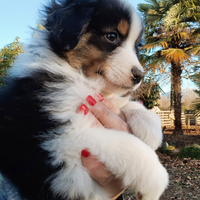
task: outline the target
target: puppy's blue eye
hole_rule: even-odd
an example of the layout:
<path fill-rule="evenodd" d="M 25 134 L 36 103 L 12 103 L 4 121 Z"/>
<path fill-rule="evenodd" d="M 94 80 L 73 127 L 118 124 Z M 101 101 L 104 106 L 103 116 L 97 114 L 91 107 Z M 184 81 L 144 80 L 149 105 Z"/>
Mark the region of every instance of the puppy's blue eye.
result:
<path fill-rule="evenodd" d="M 117 33 L 109 33 L 105 35 L 107 36 L 106 37 L 110 42 L 115 43 L 117 42 L 118 38 Z"/>

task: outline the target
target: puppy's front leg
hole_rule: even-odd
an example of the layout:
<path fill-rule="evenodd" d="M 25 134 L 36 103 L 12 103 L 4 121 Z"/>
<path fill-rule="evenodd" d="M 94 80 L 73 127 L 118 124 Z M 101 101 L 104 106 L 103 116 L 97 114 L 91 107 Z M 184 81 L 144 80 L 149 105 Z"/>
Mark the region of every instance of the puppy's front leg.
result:
<path fill-rule="evenodd" d="M 151 148 L 136 137 L 131 134 L 126 133 L 121 131 L 110 130 L 106 129 L 100 131 L 99 129 L 95 129 L 91 132 L 92 129 L 87 131 L 86 136 L 93 140 L 93 146 L 90 145 L 89 151 L 98 158 L 98 160 L 104 164 L 116 177 L 122 179 L 124 187 L 129 186 L 133 189 L 139 194 L 138 199 L 142 197 L 142 200 L 158 200 L 161 195 L 165 189 L 168 183 L 168 175 L 165 168 L 160 163 L 156 154 Z"/>
<path fill-rule="evenodd" d="M 121 109 L 124 114 L 126 117 L 127 122 L 129 125 L 134 135 L 140 139 L 148 145 L 154 150 L 155 150 L 161 145 L 162 139 L 161 121 L 159 115 L 151 111 L 149 111 L 141 104 L 137 102 L 131 101 L 133 102 L 129 102 Z"/>
<path fill-rule="evenodd" d="M 61 163 L 65 163 L 59 173 L 53 178 L 51 186 L 55 194 L 63 194 L 63 196 L 67 196 L 72 199 L 76 199 L 81 196 L 85 200 L 110 200 L 110 195 L 105 193 L 102 189 L 89 175 L 87 170 L 83 166 L 80 159 L 80 153 L 83 149 L 87 149 L 93 155 L 102 163 L 106 166 L 107 169 L 115 175 L 115 177 L 121 179 L 124 187 L 130 186 L 129 187 L 142 195 L 142 200 L 158 200 L 168 184 L 168 175 L 165 169 L 161 164 L 156 154 L 149 146 L 133 135 L 125 132 L 102 128 L 87 128 L 84 124 L 84 118 L 82 122 L 86 129 L 80 132 L 80 127 L 76 125 L 70 128 L 68 133 L 63 135 L 56 135 L 56 137 L 50 138 L 50 140 L 43 144 L 43 148 L 47 150 L 51 153 L 52 160 L 52 164 L 56 166 Z"/>

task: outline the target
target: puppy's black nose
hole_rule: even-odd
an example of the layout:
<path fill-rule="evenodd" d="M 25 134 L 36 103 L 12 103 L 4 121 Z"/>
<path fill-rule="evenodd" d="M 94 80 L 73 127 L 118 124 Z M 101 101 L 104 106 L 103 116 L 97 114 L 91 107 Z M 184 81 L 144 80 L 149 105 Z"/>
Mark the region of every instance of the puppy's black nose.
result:
<path fill-rule="evenodd" d="M 132 80 L 134 84 L 138 84 L 144 77 L 144 73 L 138 69 L 136 68 L 132 68 L 131 71 L 133 76 Z"/>

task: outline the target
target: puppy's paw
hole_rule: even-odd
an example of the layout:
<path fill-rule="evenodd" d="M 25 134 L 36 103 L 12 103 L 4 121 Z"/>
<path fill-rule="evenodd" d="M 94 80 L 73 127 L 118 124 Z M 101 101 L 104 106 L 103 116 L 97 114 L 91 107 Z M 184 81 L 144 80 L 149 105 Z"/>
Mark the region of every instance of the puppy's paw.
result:
<path fill-rule="evenodd" d="M 162 137 L 161 120 L 159 116 L 155 113 L 151 111 L 148 111 L 144 106 L 137 102 L 129 102 L 126 106 L 122 108 L 122 111 L 126 117 L 127 122 L 129 125 L 134 135 L 140 139 L 144 142 L 154 150 L 155 150 L 161 145 L 162 141 Z"/>
<path fill-rule="evenodd" d="M 168 176 L 167 172 L 164 167 L 160 167 L 160 170 L 158 169 L 160 172 L 156 175 L 158 176 L 151 177 L 147 177 L 145 187 L 142 187 L 142 184 L 140 190 L 137 191 L 136 196 L 137 200 L 159 200 L 160 196 L 162 195 L 168 184 Z"/>
<path fill-rule="evenodd" d="M 140 165 L 140 170 L 135 170 L 135 174 L 136 176 L 131 182 L 129 185 L 131 189 L 134 189 L 136 193 L 137 200 L 158 200 L 163 193 L 166 188 L 168 184 L 168 174 L 165 168 L 160 163 L 158 158 L 153 150 L 151 150 L 153 149 L 149 150 L 149 153 L 145 158 L 140 160 L 143 161 Z M 125 179 L 123 179 L 125 182 L 128 181 L 128 176 L 127 178 L 125 174 Z"/>

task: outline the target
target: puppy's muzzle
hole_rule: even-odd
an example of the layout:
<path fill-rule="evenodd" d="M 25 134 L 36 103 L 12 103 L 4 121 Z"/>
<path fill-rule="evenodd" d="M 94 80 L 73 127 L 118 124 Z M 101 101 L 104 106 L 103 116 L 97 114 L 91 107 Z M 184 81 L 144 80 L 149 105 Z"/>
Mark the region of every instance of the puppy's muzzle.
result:
<path fill-rule="evenodd" d="M 144 72 L 143 72 L 136 68 L 132 68 L 131 71 L 133 77 L 132 80 L 134 85 L 140 83 L 140 82 L 144 77 Z"/>

